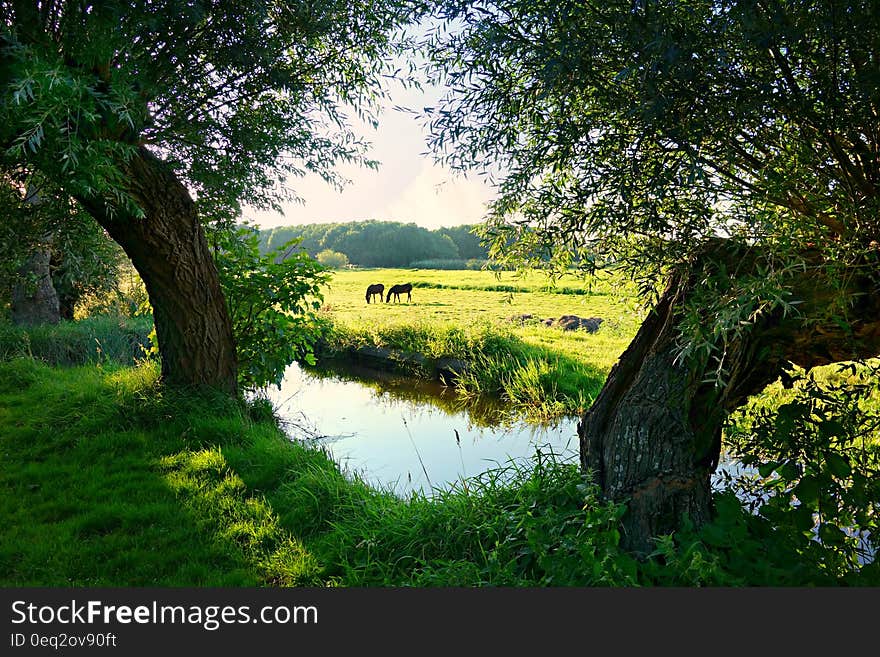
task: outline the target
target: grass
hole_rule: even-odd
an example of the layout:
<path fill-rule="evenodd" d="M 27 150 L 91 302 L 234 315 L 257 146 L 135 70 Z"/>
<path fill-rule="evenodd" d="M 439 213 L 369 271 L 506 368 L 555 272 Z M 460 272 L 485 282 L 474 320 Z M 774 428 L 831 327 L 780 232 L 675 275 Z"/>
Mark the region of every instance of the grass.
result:
<path fill-rule="evenodd" d="M 325 291 L 324 315 L 332 321 L 334 329 L 327 342 L 334 357 L 347 349 L 368 345 L 417 352 L 429 358 L 456 357 L 474 365 L 457 386 L 463 396 L 498 395 L 517 412 L 536 419 L 581 413 L 591 404 L 612 367 L 637 330 L 642 315 L 631 303 L 631 287 L 610 277 L 590 282 L 576 281 L 553 287 L 540 273 L 517 278 L 510 272 L 495 273 L 478 271 L 392 270 L 377 269 L 336 272 Z M 412 302 L 366 304 L 364 297 L 366 286 L 377 281 L 389 285 L 407 281 L 414 285 Z M 604 321 L 596 333 L 563 330 L 543 325 L 539 320 L 568 314 L 601 317 Z M 509 318 L 528 313 L 536 318 L 522 323 Z"/>
<path fill-rule="evenodd" d="M 157 367 L 148 364 L 132 369 L 81 367 L 54 370 L 31 359 L 16 359 L 0 364 L 0 447 L 4 456 L 0 465 L 0 516 L 5 530 L 0 535 L 0 583 L 5 586 L 238 586 L 272 582 L 292 584 L 310 580 L 315 565 L 281 526 L 267 504 L 249 493 L 238 475 L 229 468 L 219 446 L 277 432 L 273 424 L 252 424 L 234 402 L 207 393 L 170 394 L 156 385 Z M 284 569 L 275 566 L 280 559 L 286 563 Z"/>
<path fill-rule="evenodd" d="M 123 366 L 128 327 L 118 321 L 99 320 L 30 331 L 0 327 L 0 586 L 409 586 L 878 585 L 880 564 L 852 572 L 835 571 L 819 543 L 787 540 L 765 520 L 747 515 L 736 501 L 720 504 L 719 518 L 699 536 L 685 529 L 674 537 L 659 537 L 655 557 L 640 563 L 618 550 L 617 519 L 621 508 L 599 502 L 590 483 L 576 467 L 540 453 L 532 465 L 497 467 L 429 498 L 417 494 L 405 500 L 342 473 L 326 452 L 286 440 L 267 402 L 241 403 L 203 391 L 165 388 L 158 383 L 155 363 Z M 638 323 L 638 314 L 608 288 L 592 294 L 548 292 L 535 280 L 531 290 L 513 294 L 488 288 L 508 282 L 477 272 L 415 272 L 376 270 L 337 273 L 325 297 L 338 343 L 390 345 L 427 354 L 468 357 L 479 366 L 480 379 L 462 385 L 464 395 L 499 389 L 509 404 L 549 415 L 589 403 L 589 380 L 599 386 Z M 564 314 L 596 315 L 608 319 L 597 334 L 567 333 L 540 325 L 514 325 L 504 319 L 520 311 L 549 317 Z M 390 273 L 422 278 L 411 304 L 365 304 L 361 293 L 369 281 L 391 280 Z M 772 387 L 763 403 L 779 404 L 790 392 Z M 119 350 L 97 349 L 94 345 L 120 344 Z"/>
<path fill-rule="evenodd" d="M 817 544 L 815 559 L 802 562 L 782 544 L 774 544 L 773 531 L 732 504 L 713 535 L 732 538 L 729 544 L 706 544 L 688 532 L 661 540 L 654 558 L 640 563 L 617 548 L 619 507 L 599 502 L 589 480 L 575 467 L 540 452 L 530 467 L 505 465 L 458 484 L 429 499 L 419 494 L 405 500 L 345 476 L 323 451 L 286 439 L 265 402 L 247 405 L 205 391 L 165 388 L 158 384 L 156 365 L 54 368 L 28 358 L 0 362 L 0 544 L 0 586 L 564 586 L 877 584 L 880 568 L 864 567 L 861 573 L 831 574 Z"/>
<path fill-rule="evenodd" d="M 508 538 L 542 496 L 558 496 L 544 523 L 553 525 L 556 515 L 614 518 L 612 507 L 583 508 L 591 497 L 576 469 L 545 463 L 529 486 L 503 481 L 498 474 L 481 484 L 474 482 L 465 495 L 451 491 L 442 503 L 418 497 L 408 501 L 346 478 L 324 452 L 287 441 L 269 411 L 258 403 L 250 408 L 213 393 L 161 388 L 154 365 L 144 364 L 136 368 L 52 367 L 21 357 L 0 364 L 0 450 L 0 521 L 6 529 L 0 536 L 0 586 L 184 586 L 425 584 L 542 583 L 543 570 L 520 560 L 519 542 Z M 614 581 L 613 573 L 602 570 L 603 581 Z M 576 558 L 565 567 L 577 571 Z"/>
<path fill-rule="evenodd" d="M 18 327 L 6 322 L 0 322 L 0 360 L 7 360 L 16 356 L 28 356 L 55 365 L 99 364 L 109 362 L 132 364 L 143 357 L 150 344 L 148 336 L 152 328 L 152 319 L 148 317 L 129 318 L 112 316 L 98 316 L 76 321 L 63 321 L 56 325 L 42 325 L 31 327 Z"/>

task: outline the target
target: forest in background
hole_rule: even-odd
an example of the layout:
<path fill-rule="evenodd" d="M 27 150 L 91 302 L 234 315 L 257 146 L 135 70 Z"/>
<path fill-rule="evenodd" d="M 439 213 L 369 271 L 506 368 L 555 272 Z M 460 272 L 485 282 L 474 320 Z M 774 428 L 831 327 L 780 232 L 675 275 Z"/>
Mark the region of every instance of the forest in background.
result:
<path fill-rule="evenodd" d="M 478 268 L 488 257 L 488 251 L 472 231 L 475 226 L 465 225 L 428 230 L 413 223 L 368 220 L 339 223 L 327 223 L 278 227 L 260 231 L 260 250 L 264 254 L 281 247 L 291 239 L 301 238 L 298 248 L 313 257 L 326 250 L 344 254 L 352 265 L 368 267 L 405 267 L 425 265 L 437 268 Z"/>

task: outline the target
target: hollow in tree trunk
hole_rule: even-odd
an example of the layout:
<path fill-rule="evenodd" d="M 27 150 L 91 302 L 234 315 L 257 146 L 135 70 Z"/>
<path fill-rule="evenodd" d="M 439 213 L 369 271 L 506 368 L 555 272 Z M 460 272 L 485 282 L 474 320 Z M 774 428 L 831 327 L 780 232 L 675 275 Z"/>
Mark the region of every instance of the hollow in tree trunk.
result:
<path fill-rule="evenodd" d="M 783 316 L 781 311 L 766 316 L 727 344 L 725 386 L 715 386 L 714 365 L 707 358 L 679 361 L 677 344 L 679 315 L 708 268 L 721 261 L 748 268 L 749 255 L 737 245 L 719 239 L 695 262 L 690 275 L 674 277 L 659 301 L 609 375 L 604 388 L 578 425 L 582 468 L 591 473 L 606 499 L 627 504 L 621 546 L 643 556 L 652 550 L 654 537 L 675 531 L 686 516 L 697 528 L 711 518 L 710 476 L 719 462 L 722 425 L 728 414 L 775 379 L 791 362 L 806 368 L 838 361 L 876 356 L 880 351 L 880 297 L 870 291 L 877 284 L 862 274 L 850 276 L 847 289 L 842 291 L 822 278 L 822 268 L 810 268 L 792 283 L 793 294 L 802 300 L 803 315 L 810 316 L 833 295 L 843 293 L 852 298 L 849 332 L 835 322 L 807 323 L 798 315 Z"/>
<path fill-rule="evenodd" d="M 122 247 L 143 279 L 152 307 L 162 365 L 162 378 L 169 383 L 191 385 L 207 385 L 234 394 L 237 390 L 237 361 L 231 322 L 215 265 L 192 199 L 185 187 L 165 164 L 142 146 L 136 155 L 125 167 L 129 192 L 145 213 L 143 218 L 130 217 L 109 211 L 105 205 L 87 197 L 79 199 L 116 242 Z"/>

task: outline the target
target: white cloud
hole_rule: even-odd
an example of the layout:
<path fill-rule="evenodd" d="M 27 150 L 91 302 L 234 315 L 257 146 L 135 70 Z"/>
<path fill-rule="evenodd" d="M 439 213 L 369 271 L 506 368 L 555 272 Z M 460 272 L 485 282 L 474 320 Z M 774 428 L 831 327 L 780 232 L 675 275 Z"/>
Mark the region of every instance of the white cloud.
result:
<path fill-rule="evenodd" d="M 380 163 L 378 171 L 352 166 L 341 166 L 338 171 L 352 182 L 340 193 L 315 176 L 289 181 L 305 204 L 290 204 L 284 207 L 284 215 L 245 208 L 245 217 L 264 229 L 283 225 L 350 221 L 368 219 L 410 222 L 429 228 L 476 223 L 480 221 L 492 196 L 492 188 L 477 175 L 464 178 L 434 163 L 427 151 L 425 128 L 413 113 L 392 110 L 395 103 L 419 111 L 421 107 L 435 104 L 441 90 L 427 85 L 422 92 L 411 89 L 397 91 L 395 101 L 389 100 L 381 116 L 377 131 L 357 121 L 356 131 L 373 144 L 369 156 Z"/>
<path fill-rule="evenodd" d="M 401 221 L 411 221 L 430 229 L 449 226 L 478 223 L 486 212 L 487 204 L 491 197 L 489 187 L 476 177 L 464 177 L 458 176 L 438 165 L 424 161 L 420 172 L 398 195 L 389 199 L 387 204 L 379 210 L 379 218 Z"/>

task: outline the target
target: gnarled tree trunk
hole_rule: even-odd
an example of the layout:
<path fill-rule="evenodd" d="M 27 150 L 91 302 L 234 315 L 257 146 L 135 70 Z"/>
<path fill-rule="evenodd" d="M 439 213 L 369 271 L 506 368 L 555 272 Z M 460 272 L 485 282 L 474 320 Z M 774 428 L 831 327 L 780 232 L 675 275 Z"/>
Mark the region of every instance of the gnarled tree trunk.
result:
<path fill-rule="evenodd" d="M 51 248 L 47 245 L 42 245 L 30 254 L 18 273 L 19 278 L 12 290 L 11 317 L 14 324 L 24 326 L 43 324 L 55 324 L 60 321 L 59 300 L 50 275 Z"/>
<path fill-rule="evenodd" d="M 138 153 L 126 166 L 128 191 L 144 211 L 144 218 L 121 216 L 91 199 L 79 199 L 116 242 L 120 244 L 143 279 L 152 306 L 162 364 L 162 378 L 170 383 L 190 385 L 208 385 L 234 394 L 237 390 L 237 360 L 231 322 L 214 263 L 193 201 L 185 187 L 165 164 L 142 146 Z"/>
<path fill-rule="evenodd" d="M 844 291 L 823 280 L 822 268 L 810 268 L 792 283 L 793 294 L 802 300 L 803 315 L 810 316 L 834 295 L 845 294 L 852 299 L 849 333 L 836 322 L 810 323 L 795 315 L 784 316 L 781 311 L 765 317 L 726 346 L 724 387 L 714 384 L 714 365 L 707 358 L 678 362 L 677 331 L 680 312 L 704 274 L 715 262 L 738 263 L 741 271 L 755 261 L 742 248 L 719 239 L 693 265 L 690 276 L 675 277 L 610 374 L 603 389 L 578 426 L 582 469 L 591 472 L 606 498 L 628 504 L 623 520 L 623 546 L 642 556 L 652 550 L 652 538 L 675 531 L 685 515 L 698 527 L 711 518 L 710 476 L 717 465 L 720 453 L 722 425 L 728 414 L 777 378 L 790 362 L 806 368 L 849 359 L 871 357 L 880 353 L 880 300 L 873 281 L 863 273 L 852 275 Z"/>
<path fill-rule="evenodd" d="M 60 320 L 59 299 L 51 278 L 51 262 L 53 235 L 49 231 L 29 255 L 18 272 L 18 279 L 13 286 L 11 304 L 11 318 L 14 324 L 22 326 L 31 326 L 41 324 L 57 324 Z M 42 203 L 42 197 L 37 187 L 29 185 L 23 203 L 32 212 L 36 212 Z"/>

